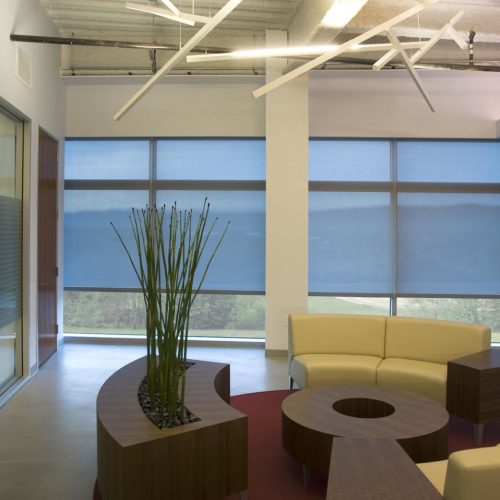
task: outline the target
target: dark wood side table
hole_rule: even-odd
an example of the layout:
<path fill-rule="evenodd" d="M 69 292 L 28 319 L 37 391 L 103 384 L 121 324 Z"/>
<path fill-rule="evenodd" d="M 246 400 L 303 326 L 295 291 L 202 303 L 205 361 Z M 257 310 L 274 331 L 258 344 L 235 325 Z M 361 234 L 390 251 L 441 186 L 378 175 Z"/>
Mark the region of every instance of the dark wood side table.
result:
<path fill-rule="evenodd" d="M 442 496 L 395 440 L 370 438 L 343 438 L 335 437 L 333 442 L 327 493 L 327 500 L 424 500 L 442 500 Z"/>
<path fill-rule="evenodd" d="M 447 389 L 447 408 L 450 413 L 470 421 L 474 424 L 475 443 L 478 447 L 481 443 L 485 423 L 500 417 L 500 348 L 492 348 L 492 349 L 484 351 L 448 362 Z"/>

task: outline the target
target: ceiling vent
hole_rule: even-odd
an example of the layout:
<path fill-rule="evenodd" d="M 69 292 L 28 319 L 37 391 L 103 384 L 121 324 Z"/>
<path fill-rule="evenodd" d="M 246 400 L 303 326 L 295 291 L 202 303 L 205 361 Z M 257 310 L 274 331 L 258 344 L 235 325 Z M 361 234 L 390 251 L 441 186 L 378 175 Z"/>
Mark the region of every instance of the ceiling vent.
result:
<path fill-rule="evenodd" d="M 17 47 L 17 76 L 30 90 L 32 87 L 32 62 L 31 58 L 26 51 L 23 50 L 19 44 Z"/>

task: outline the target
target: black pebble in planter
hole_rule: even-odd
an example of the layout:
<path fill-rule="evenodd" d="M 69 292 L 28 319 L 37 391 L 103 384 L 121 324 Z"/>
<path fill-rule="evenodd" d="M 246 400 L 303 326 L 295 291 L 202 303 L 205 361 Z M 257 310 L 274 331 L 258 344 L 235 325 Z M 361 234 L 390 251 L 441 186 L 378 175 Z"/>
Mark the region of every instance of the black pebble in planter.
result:
<path fill-rule="evenodd" d="M 246 491 L 248 486 L 248 451 L 247 416 L 229 406 L 230 367 L 226 364 L 198 361 L 187 370 L 185 404 L 201 421 L 162 430 L 158 429 L 143 412 L 138 402 L 137 389 L 146 371 L 146 357 L 127 365 L 113 374 L 102 386 L 97 398 L 97 443 L 98 487 L 103 500 L 154 500 L 158 499 L 181 500 L 219 499 L 230 494 Z"/>

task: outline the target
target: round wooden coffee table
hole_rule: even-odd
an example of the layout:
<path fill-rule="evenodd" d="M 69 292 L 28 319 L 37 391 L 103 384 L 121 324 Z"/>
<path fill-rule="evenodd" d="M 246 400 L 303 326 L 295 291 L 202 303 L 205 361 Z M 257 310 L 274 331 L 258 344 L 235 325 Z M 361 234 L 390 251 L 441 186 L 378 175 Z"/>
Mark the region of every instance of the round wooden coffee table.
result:
<path fill-rule="evenodd" d="M 333 436 L 355 438 L 380 438 L 396 440 L 415 462 L 422 462 L 446 459 L 448 455 L 448 413 L 442 405 L 428 398 L 412 393 L 382 387 L 375 385 L 333 385 L 303 389 L 288 396 L 282 403 L 282 436 L 283 444 L 288 453 L 308 468 L 327 473 L 329 468 Z"/>

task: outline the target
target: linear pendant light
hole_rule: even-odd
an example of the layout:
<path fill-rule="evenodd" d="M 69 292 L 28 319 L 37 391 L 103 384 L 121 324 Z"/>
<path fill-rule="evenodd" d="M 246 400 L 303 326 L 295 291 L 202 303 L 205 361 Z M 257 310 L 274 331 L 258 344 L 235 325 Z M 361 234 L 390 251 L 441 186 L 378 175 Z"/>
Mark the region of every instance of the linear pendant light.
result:
<path fill-rule="evenodd" d="M 175 14 L 175 15 L 180 16 L 181 14 L 180 10 L 169 0 L 160 0 L 167 8 Z"/>
<path fill-rule="evenodd" d="M 273 57 L 279 57 L 288 58 L 316 55 L 319 55 L 336 49 L 340 46 L 335 44 L 328 45 L 289 47 L 266 48 L 258 49 L 239 50 L 225 53 L 191 55 L 187 56 L 187 63 L 220 61 L 238 59 L 253 59 Z M 390 50 L 393 44 L 387 43 L 377 43 L 375 44 L 365 44 L 355 45 L 345 52 L 354 52 L 377 51 Z M 405 42 L 401 45 L 407 49 L 420 49 L 424 44 L 424 42 Z"/>
<path fill-rule="evenodd" d="M 133 97 L 114 115 L 114 120 L 117 121 L 137 102 L 145 95 L 158 80 L 172 68 L 185 56 L 204 38 L 223 20 L 240 4 L 242 0 L 229 0 L 187 43 L 175 54 L 167 62 Z"/>

